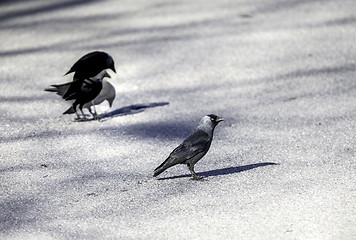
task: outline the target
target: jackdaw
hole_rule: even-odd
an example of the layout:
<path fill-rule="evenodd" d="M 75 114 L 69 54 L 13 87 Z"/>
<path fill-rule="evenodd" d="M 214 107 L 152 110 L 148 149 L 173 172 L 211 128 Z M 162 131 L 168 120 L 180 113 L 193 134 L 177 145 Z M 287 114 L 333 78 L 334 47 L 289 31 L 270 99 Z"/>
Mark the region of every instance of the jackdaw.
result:
<path fill-rule="evenodd" d="M 80 89 L 84 80 L 91 78 L 99 74 L 102 70 L 106 69 L 110 69 L 116 73 L 114 61 L 112 57 L 108 53 L 99 51 L 95 51 L 85 55 L 78 60 L 70 69 L 65 75 L 69 74 L 74 72 L 73 82 L 69 84 L 69 87 L 65 93 L 64 92 L 63 98 L 65 99 L 77 91 L 80 91 Z"/>
<path fill-rule="evenodd" d="M 105 101 L 108 101 L 110 107 L 112 107 L 113 102 L 116 96 L 116 94 L 114 86 L 105 78 L 103 78 L 102 83 L 102 89 L 97 97 L 93 100 L 83 105 L 83 108 L 87 108 L 88 110 L 93 116 L 95 118 L 97 117 L 95 112 L 92 111 L 91 107 L 94 106 L 98 105 Z M 58 85 L 50 85 L 53 87 L 45 89 L 45 91 L 54 92 L 60 96 L 63 97 L 72 82 L 62 84 Z"/>
<path fill-rule="evenodd" d="M 167 169 L 175 165 L 180 164 L 186 164 L 190 171 L 194 180 L 199 180 L 199 178 L 194 171 L 194 166 L 208 151 L 210 147 L 213 138 L 213 134 L 214 130 L 218 123 L 224 120 L 224 119 L 214 114 L 211 114 L 203 117 L 195 130 L 175 149 L 172 152 L 166 160 L 159 166 L 154 170 L 154 177 L 157 176 Z"/>
<path fill-rule="evenodd" d="M 77 107 L 79 104 L 79 109 L 85 119 L 85 116 L 82 110 L 83 106 L 88 103 L 93 101 L 97 97 L 101 91 L 103 87 L 102 81 L 104 77 L 110 77 L 106 70 L 102 70 L 97 76 L 90 78 L 84 80 L 80 88 L 75 92 L 64 99 L 67 100 L 75 100 L 71 107 L 66 111 L 62 114 L 71 114 L 76 113 L 77 117 L 80 118 L 77 112 Z M 45 91 L 55 92 L 61 96 L 64 94 L 65 88 L 69 88 L 67 87 L 71 85 L 68 83 L 58 85 L 50 85 L 53 87 L 45 89 Z M 93 115 L 95 119 L 98 114 Z"/>
<path fill-rule="evenodd" d="M 83 107 L 88 109 L 88 111 L 92 114 L 94 118 L 96 117 L 96 113 L 91 111 L 93 110 L 90 108 L 93 106 L 95 110 L 95 106 L 100 104 L 105 101 L 108 101 L 110 107 L 112 107 L 113 102 L 116 96 L 116 92 L 114 87 L 109 81 L 104 78 L 102 81 L 102 89 L 98 96 L 92 101 L 87 103 L 83 105 Z"/>
<path fill-rule="evenodd" d="M 95 51 L 85 55 L 78 60 L 65 75 L 74 72 L 74 76 L 73 79 L 75 80 L 80 79 L 78 80 L 87 79 L 93 77 L 99 74 L 102 70 L 106 69 L 110 69 L 116 73 L 116 72 L 113 59 L 108 53 L 99 51 Z"/>

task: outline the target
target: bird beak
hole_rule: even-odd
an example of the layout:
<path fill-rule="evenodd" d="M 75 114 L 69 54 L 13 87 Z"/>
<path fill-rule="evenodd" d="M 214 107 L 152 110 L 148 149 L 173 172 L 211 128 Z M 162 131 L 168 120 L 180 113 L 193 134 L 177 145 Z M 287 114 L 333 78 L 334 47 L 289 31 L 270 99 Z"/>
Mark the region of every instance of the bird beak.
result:
<path fill-rule="evenodd" d="M 115 66 L 112 66 L 111 70 L 116 73 Z"/>
<path fill-rule="evenodd" d="M 217 123 L 225 120 L 221 117 L 217 117 L 216 120 Z"/>
<path fill-rule="evenodd" d="M 112 108 L 113 100 L 115 99 L 110 99 L 111 100 L 108 100 L 110 108 L 111 106 Z"/>

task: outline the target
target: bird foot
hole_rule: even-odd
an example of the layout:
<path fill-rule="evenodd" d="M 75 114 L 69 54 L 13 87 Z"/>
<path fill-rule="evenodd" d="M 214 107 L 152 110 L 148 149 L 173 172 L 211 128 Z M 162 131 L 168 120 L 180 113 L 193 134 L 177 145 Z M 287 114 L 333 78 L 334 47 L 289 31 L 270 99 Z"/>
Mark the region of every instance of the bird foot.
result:
<path fill-rule="evenodd" d="M 80 117 L 77 117 L 73 119 L 75 120 L 73 121 L 78 122 L 82 121 L 84 120 Z"/>
<path fill-rule="evenodd" d="M 199 181 L 206 181 L 208 180 L 203 177 L 193 176 L 194 177 L 190 180 Z"/>
<path fill-rule="evenodd" d="M 101 119 L 99 115 L 95 115 L 94 117 L 93 115 L 93 120 L 97 120 L 100 121 Z"/>
<path fill-rule="evenodd" d="M 90 121 L 90 119 L 89 119 L 84 116 L 85 117 L 78 117 L 73 120 L 76 122 L 81 122 Z"/>

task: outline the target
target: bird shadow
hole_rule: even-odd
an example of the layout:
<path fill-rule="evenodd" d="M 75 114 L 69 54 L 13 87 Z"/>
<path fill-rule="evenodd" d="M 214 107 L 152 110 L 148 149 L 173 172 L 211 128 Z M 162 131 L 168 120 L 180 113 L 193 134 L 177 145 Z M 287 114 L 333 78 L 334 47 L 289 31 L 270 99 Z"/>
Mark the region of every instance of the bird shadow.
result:
<path fill-rule="evenodd" d="M 168 105 L 170 103 L 168 102 L 153 102 L 155 103 L 150 103 L 144 104 L 146 103 L 140 104 L 135 104 L 119 108 L 110 112 L 98 115 L 100 116 L 101 120 L 104 120 L 109 118 L 113 118 L 118 116 L 122 116 L 134 114 L 139 113 L 144 111 L 144 109 L 162 106 Z"/>
<path fill-rule="evenodd" d="M 197 173 L 197 175 L 202 177 L 217 176 L 232 174 L 247 171 L 256 168 L 271 165 L 279 165 L 279 163 L 267 162 L 263 162 L 265 163 L 259 163 L 251 164 L 243 166 L 231 167 L 219 169 L 208 171 Z M 159 178 L 156 180 L 167 180 L 180 178 L 191 177 L 190 173 L 185 175 L 174 176 L 172 177 Z"/>
<path fill-rule="evenodd" d="M 100 121 L 105 121 L 111 118 L 117 117 L 120 116 L 124 116 L 134 114 L 136 114 L 144 111 L 144 109 L 162 106 L 168 105 L 170 103 L 168 102 L 153 102 L 155 103 L 139 104 L 135 104 L 119 108 L 110 112 L 105 113 L 101 114 L 98 115 Z M 75 119 L 75 122 L 81 122 L 94 121 L 98 119 L 93 118 L 82 118 L 80 119 Z"/>

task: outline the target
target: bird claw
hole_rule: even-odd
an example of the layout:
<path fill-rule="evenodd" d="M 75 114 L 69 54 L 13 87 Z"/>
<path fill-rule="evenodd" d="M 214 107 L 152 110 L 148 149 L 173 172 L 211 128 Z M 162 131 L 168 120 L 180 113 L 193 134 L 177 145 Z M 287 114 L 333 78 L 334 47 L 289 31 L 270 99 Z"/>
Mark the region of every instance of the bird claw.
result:
<path fill-rule="evenodd" d="M 93 115 L 93 120 L 97 120 L 100 121 L 101 119 L 99 115 L 98 114 L 94 114 L 96 115 Z"/>
<path fill-rule="evenodd" d="M 193 176 L 194 177 L 190 180 L 199 181 L 206 181 L 208 180 L 203 177 Z"/>
<path fill-rule="evenodd" d="M 75 117 L 74 122 L 84 122 L 89 120 L 82 118 L 81 118 L 76 118 Z"/>
<path fill-rule="evenodd" d="M 74 119 L 75 122 L 79 122 L 83 121 L 83 118 L 79 117 L 75 118 Z"/>
<path fill-rule="evenodd" d="M 90 121 L 90 119 L 89 119 L 84 115 L 80 116 L 79 116 L 75 118 L 74 119 L 75 122 L 81 122 Z"/>

